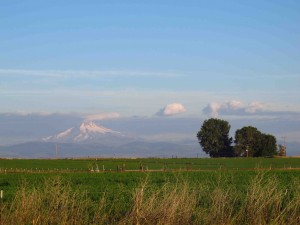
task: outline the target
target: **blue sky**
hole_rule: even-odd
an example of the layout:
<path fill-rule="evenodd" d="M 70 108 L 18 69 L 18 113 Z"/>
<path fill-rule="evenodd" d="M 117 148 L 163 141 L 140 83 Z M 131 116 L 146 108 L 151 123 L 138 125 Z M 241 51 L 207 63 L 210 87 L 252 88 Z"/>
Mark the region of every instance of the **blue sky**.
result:
<path fill-rule="evenodd" d="M 177 112 L 182 116 L 191 117 L 204 116 L 203 109 L 215 116 L 225 112 L 237 116 L 243 114 L 248 115 L 263 111 L 270 115 L 272 111 L 277 115 L 291 115 L 291 112 L 300 112 L 299 91 L 300 79 L 300 2 L 296 0 L 250 1 L 71 1 L 22 1 L 13 0 L 0 3 L 0 112 L 52 112 L 94 114 L 106 112 L 116 112 L 123 116 L 152 116 L 172 103 L 181 104 L 186 110 Z"/>

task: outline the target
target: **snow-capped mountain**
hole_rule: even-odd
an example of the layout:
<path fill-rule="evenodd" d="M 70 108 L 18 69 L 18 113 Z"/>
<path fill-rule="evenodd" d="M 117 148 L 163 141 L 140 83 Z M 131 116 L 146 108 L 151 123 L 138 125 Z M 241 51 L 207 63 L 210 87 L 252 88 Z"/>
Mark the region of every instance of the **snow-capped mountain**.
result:
<path fill-rule="evenodd" d="M 84 122 L 78 126 L 73 127 L 55 135 L 44 138 L 43 139 L 44 141 L 51 142 L 87 142 L 85 141 L 94 142 L 98 142 L 104 139 L 104 138 L 115 137 L 113 138 L 120 137 L 125 137 L 120 132 L 114 131 L 108 128 L 101 126 L 98 125 L 93 122 L 89 121 Z"/>

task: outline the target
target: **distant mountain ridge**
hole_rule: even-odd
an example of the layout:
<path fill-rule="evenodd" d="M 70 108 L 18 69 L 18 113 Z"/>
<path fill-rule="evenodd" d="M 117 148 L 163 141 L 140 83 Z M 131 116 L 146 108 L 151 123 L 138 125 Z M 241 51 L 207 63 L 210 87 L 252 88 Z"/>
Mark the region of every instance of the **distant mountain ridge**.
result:
<path fill-rule="evenodd" d="M 178 143 L 148 141 L 142 138 L 122 133 L 97 124 L 92 121 L 85 121 L 77 125 L 56 134 L 34 141 L 7 146 L 0 146 L 0 157 L 33 158 L 51 158 L 55 157 L 56 145 L 58 145 L 59 157 L 102 157 L 139 157 L 143 156 L 148 157 L 170 157 L 174 155 L 183 156 L 197 156 L 200 147 L 196 141 L 191 146 L 190 144 Z"/>

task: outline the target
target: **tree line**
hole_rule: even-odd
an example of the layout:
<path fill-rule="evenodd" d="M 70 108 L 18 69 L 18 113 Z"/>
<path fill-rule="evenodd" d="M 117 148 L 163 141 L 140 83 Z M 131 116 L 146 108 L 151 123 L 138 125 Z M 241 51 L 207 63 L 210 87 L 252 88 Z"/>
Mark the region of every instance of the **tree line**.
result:
<path fill-rule="evenodd" d="M 277 148 L 276 139 L 274 135 L 268 134 L 263 133 L 255 127 L 250 126 L 246 126 L 240 129 L 236 130 L 234 139 L 234 141 L 232 137 L 229 137 L 229 132 L 231 127 L 228 121 L 212 118 L 204 121 L 197 135 L 198 140 L 202 148 L 205 153 L 209 154 L 210 157 L 258 157 L 273 156 L 277 154 Z M 232 145 L 234 142 L 234 146 Z"/>

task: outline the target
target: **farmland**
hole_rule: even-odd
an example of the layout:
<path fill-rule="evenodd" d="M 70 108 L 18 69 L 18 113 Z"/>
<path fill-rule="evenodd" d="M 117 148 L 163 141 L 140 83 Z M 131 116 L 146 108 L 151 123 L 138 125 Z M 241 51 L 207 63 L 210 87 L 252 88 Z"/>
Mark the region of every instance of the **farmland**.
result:
<path fill-rule="evenodd" d="M 140 170 L 141 164 L 144 170 L 148 169 L 149 170 L 218 170 L 222 169 L 229 170 L 251 170 L 260 168 L 261 169 L 295 169 L 300 168 L 300 158 L 214 158 L 216 159 L 208 158 L 139 158 L 135 159 L 109 158 L 92 158 L 90 159 L 60 159 L 56 160 L 44 159 L 12 159 L 14 160 L 4 159 L 0 160 L 0 170 L 14 171 L 19 170 L 23 170 L 35 172 L 40 171 L 46 172 L 47 170 L 54 171 L 52 170 L 68 172 L 69 171 L 73 172 L 80 171 L 84 172 L 89 171 L 92 169 L 96 169 L 108 171 L 115 171 L 118 167 L 124 167 L 124 170 Z"/>
<path fill-rule="evenodd" d="M 300 158 L 273 158 L 211 159 L 162 159 L 150 158 L 146 159 L 86 159 L 32 160 L 16 159 L 10 160 L 4 159 L 0 160 L 0 189 L 4 191 L 4 195 L 1 201 L 1 224 L 108 224 L 130 224 L 134 223 L 149 224 L 162 223 L 177 224 L 181 223 L 208 224 L 257 224 L 256 219 L 260 219 L 259 223 L 274 221 L 278 224 L 293 224 L 299 218 L 300 202 L 300 170 Z M 70 222 L 70 215 L 61 215 L 61 220 L 54 219 L 51 213 L 55 213 L 60 215 L 62 211 L 58 211 L 56 204 L 61 205 L 65 204 L 66 210 L 75 210 L 79 215 L 89 210 L 83 221 L 78 218 L 76 223 Z M 188 213 L 178 214 L 182 210 L 178 204 L 190 208 Z M 242 218 L 242 213 L 246 210 L 254 215 L 250 218 Z M 166 215 L 162 216 L 163 211 L 170 216 L 172 215 L 166 210 L 174 210 L 178 213 L 171 218 Z M 18 222 L 18 218 L 31 218 L 26 222 Z M 21 210 L 28 213 L 23 215 L 15 214 Z M 45 206 L 52 208 L 51 212 L 46 210 Z M 21 205 L 22 201 L 27 202 L 26 206 Z M 263 209 L 259 208 L 255 209 L 259 203 Z M 39 211 L 34 210 L 39 204 Z M 11 216 L 6 218 L 3 214 Z M 125 167 L 121 172 L 120 167 Z M 55 203 L 50 201 L 55 198 Z M 141 172 L 141 164 L 144 170 Z M 98 209 L 100 203 L 102 209 Z M 255 205 L 251 208 L 251 203 Z M 46 219 L 43 215 L 48 215 Z M 66 213 L 75 213 L 71 211 Z"/>

